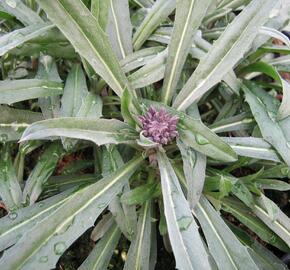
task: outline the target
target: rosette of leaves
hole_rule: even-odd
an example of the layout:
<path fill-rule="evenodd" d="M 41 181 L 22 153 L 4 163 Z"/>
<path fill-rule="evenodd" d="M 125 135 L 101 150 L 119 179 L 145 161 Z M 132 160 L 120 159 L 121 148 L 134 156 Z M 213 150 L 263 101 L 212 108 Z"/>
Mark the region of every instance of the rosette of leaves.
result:
<path fill-rule="evenodd" d="M 284 179 L 289 177 L 290 155 L 289 84 L 279 72 L 289 70 L 289 40 L 280 31 L 288 24 L 290 6 L 277 0 L 244 0 L 238 1 L 218 0 L 72 0 L 0 0 L 1 33 L 0 40 L 1 70 L 0 95 L 0 129 L 1 137 L 0 194 L 2 205 L 9 214 L 0 219 L 0 270 L 29 269 L 53 269 L 73 243 L 92 227 L 91 239 L 96 244 L 78 269 L 107 269 L 120 239 L 129 245 L 123 268 L 129 270 L 156 269 L 156 264 L 164 258 L 156 255 L 162 243 L 156 241 L 161 237 L 167 250 L 173 253 L 177 269 L 187 270 L 198 269 L 287 269 L 281 260 L 271 252 L 272 248 L 288 254 L 290 245 L 290 220 L 267 195 L 289 190 L 289 185 Z M 86 153 L 87 159 L 77 158 L 63 170 L 59 169 L 64 157 Z M 283 45 L 273 45 L 271 37 L 281 40 Z"/>

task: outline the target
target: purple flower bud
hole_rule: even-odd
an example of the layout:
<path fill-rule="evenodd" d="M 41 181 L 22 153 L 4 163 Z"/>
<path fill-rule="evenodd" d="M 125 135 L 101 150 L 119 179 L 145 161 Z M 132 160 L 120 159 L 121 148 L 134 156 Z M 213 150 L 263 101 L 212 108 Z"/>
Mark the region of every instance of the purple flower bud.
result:
<path fill-rule="evenodd" d="M 178 121 L 178 117 L 172 116 L 163 108 L 158 111 L 157 109 L 151 106 L 147 112 L 144 116 L 140 116 L 139 119 L 141 121 L 143 134 L 146 137 L 159 144 L 166 145 L 172 141 L 172 140 L 178 136 L 177 125 Z"/>

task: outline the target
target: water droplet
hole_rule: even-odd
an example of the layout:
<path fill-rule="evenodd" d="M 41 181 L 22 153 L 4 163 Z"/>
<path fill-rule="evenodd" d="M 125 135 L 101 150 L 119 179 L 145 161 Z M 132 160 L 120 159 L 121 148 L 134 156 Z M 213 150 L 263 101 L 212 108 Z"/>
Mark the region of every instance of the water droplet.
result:
<path fill-rule="evenodd" d="M 106 203 L 102 203 L 97 206 L 99 208 L 103 208 L 107 206 L 107 204 Z"/>
<path fill-rule="evenodd" d="M 41 256 L 39 260 L 39 262 L 44 263 L 46 263 L 48 260 L 48 256 Z"/>
<path fill-rule="evenodd" d="M 144 78 L 148 77 L 148 74 L 144 74 Z"/>
<path fill-rule="evenodd" d="M 62 255 L 66 249 L 66 246 L 64 242 L 59 242 L 55 244 L 54 247 L 54 251 L 56 255 Z"/>
<path fill-rule="evenodd" d="M 186 217 L 181 217 L 178 221 L 177 219 L 178 225 L 180 230 L 183 231 L 187 230 L 191 224 L 193 220 L 193 218 L 189 216 L 184 216 Z"/>
<path fill-rule="evenodd" d="M 10 212 L 8 215 L 8 216 L 11 220 L 15 220 L 17 217 L 19 215 L 15 212 Z"/>
<path fill-rule="evenodd" d="M 286 176 L 289 174 L 290 170 L 289 168 L 285 167 L 281 169 L 281 173 Z"/>
<path fill-rule="evenodd" d="M 12 8 L 16 8 L 17 4 L 18 3 L 14 0 L 6 0 L 6 4 L 10 6 Z"/>
<path fill-rule="evenodd" d="M 242 123 L 247 124 L 254 122 L 253 121 L 253 119 L 251 118 L 246 118 L 242 120 Z"/>
<path fill-rule="evenodd" d="M 63 234 L 64 233 L 72 226 L 74 222 L 74 218 L 69 221 L 71 222 L 69 222 L 63 226 L 59 229 L 58 229 L 56 233 L 59 235 L 59 234 Z"/>
<path fill-rule="evenodd" d="M 59 158 L 59 157 L 58 153 L 54 152 L 52 155 L 57 158 Z"/>
<path fill-rule="evenodd" d="M 209 143 L 209 142 L 206 138 L 199 134 L 196 134 L 195 139 L 196 137 L 196 142 L 201 145 L 205 145 Z"/>
<path fill-rule="evenodd" d="M 144 61 L 144 58 L 138 58 L 139 63 L 140 62 Z"/>
<path fill-rule="evenodd" d="M 289 149 L 290 147 L 290 142 L 287 142 L 286 144 Z"/>
<path fill-rule="evenodd" d="M 1 134 L 0 138 L 0 142 L 6 142 L 8 139 L 8 135 L 6 134 Z"/>
<path fill-rule="evenodd" d="M 270 111 L 268 111 L 268 115 L 270 119 L 274 122 L 276 121 L 276 114 Z"/>

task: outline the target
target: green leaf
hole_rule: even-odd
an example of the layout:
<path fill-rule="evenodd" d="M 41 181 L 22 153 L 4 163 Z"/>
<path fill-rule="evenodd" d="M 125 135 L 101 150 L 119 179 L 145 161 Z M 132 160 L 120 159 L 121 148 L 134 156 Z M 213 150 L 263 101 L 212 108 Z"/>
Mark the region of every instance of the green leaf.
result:
<path fill-rule="evenodd" d="M 24 133 L 21 139 L 22 141 L 29 140 L 44 139 L 48 139 L 52 137 L 65 137 L 92 141 L 98 145 L 108 144 L 131 143 L 137 138 L 136 131 L 126 124 L 118 120 L 113 119 L 109 120 L 105 119 L 72 118 L 71 118 L 59 118 L 55 119 L 51 119 L 37 122 L 28 127 Z"/>
<path fill-rule="evenodd" d="M 115 52 L 119 59 L 123 59 L 129 54 L 133 53 L 132 38 L 132 27 L 130 19 L 130 15 L 129 6 L 128 0 L 119 0 L 117 1 L 113 0 L 109 0 L 109 18 L 107 28 L 107 32 L 113 48 Z"/>
<path fill-rule="evenodd" d="M 239 238 L 241 242 L 248 246 L 249 246 L 249 252 L 259 269 L 280 270 L 286 270 L 288 267 L 277 257 L 265 247 L 257 241 L 255 240 L 241 229 L 229 223 L 228 224 L 231 229 L 236 235 Z"/>
<path fill-rule="evenodd" d="M 24 234 L 39 222 L 48 216 L 52 213 L 61 205 L 67 200 L 68 200 L 73 193 L 75 189 L 70 189 L 58 195 L 54 196 L 30 206 L 13 211 L 11 214 L 4 217 L 0 219 L 0 249 L 1 251 L 11 246 L 17 242 Z"/>
<path fill-rule="evenodd" d="M 239 270 L 258 269 L 248 252 L 246 247 L 243 246 L 231 231 L 223 220 L 210 204 L 204 196 L 202 196 L 194 211 L 194 212 L 200 223 L 203 231 L 205 235 L 210 252 L 217 264 L 219 269 L 232 270 L 234 269 Z"/>
<path fill-rule="evenodd" d="M 119 193 L 123 186 L 142 162 L 144 158 L 140 157 L 132 160 L 115 172 L 94 184 L 78 190 L 54 212 L 38 223 L 18 241 L 16 245 L 5 252 L 0 261 L 3 270 L 14 269 L 29 269 L 33 268 L 46 269 L 50 269 L 54 268 L 59 258 L 70 245 L 84 232 L 93 225 L 97 218 L 115 196 Z"/>
<path fill-rule="evenodd" d="M 247 84 L 248 87 L 244 86 L 243 87 L 244 93 L 245 91 L 246 100 L 250 106 L 252 112 L 254 117 L 258 124 L 264 139 L 272 145 L 279 153 L 285 162 L 290 166 L 290 144 L 286 135 L 284 131 L 281 127 L 279 123 L 276 119 L 277 115 L 277 112 L 274 104 L 271 103 L 271 97 L 267 95 L 264 91 L 259 89 L 255 90 L 255 94 L 248 88 L 251 85 Z M 256 96 L 258 90 L 260 97 Z"/>
<path fill-rule="evenodd" d="M 103 105 L 102 99 L 98 96 L 90 92 L 91 93 L 88 93 L 84 99 L 76 116 L 79 117 L 84 117 L 97 119 L 102 117 L 102 113 Z"/>
<path fill-rule="evenodd" d="M 50 19 L 62 32 L 82 57 L 87 60 L 94 69 L 112 88 L 120 97 L 123 91 L 126 87 L 130 89 L 125 75 L 121 68 L 119 63 L 111 47 L 110 43 L 106 34 L 105 34 L 95 18 L 80 0 L 73 1 L 65 0 L 48 1 L 44 0 L 37 0 L 40 6 L 46 13 Z"/>
<path fill-rule="evenodd" d="M 28 7 L 20 0 L 10 0 L 6 1 L 2 0 L 4 1 L 0 1 L 0 6 L 10 14 L 14 16 L 25 25 L 29 25 L 43 23 L 43 21 L 38 14 Z"/>
<path fill-rule="evenodd" d="M 75 117 L 77 114 L 82 104 L 84 99 L 88 93 L 88 91 L 86 83 L 86 79 L 81 67 L 78 63 L 72 67 L 72 68 L 68 76 L 65 84 L 64 91 L 61 101 L 62 102 L 61 111 L 60 113 L 61 117 Z"/>
<path fill-rule="evenodd" d="M 43 34 L 54 27 L 54 25 L 50 23 L 39 23 L 37 24 L 31 25 L 21 29 L 13 31 L 0 37 L 0 56 L 2 56 L 8 52 L 16 47 L 21 45 L 26 42 Z"/>
<path fill-rule="evenodd" d="M 206 156 L 198 152 L 193 150 L 189 147 L 182 143 L 182 141 L 178 140 L 177 144 L 181 153 L 183 162 L 183 169 L 187 183 L 188 190 L 187 195 L 187 199 L 189 202 L 191 208 L 194 208 L 197 203 L 198 202 L 203 190 L 205 180 L 206 166 Z"/>
<path fill-rule="evenodd" d="M 109 1 L 95 0 L 91 0 L 91 11 L 92 15 L 96 18 L 100 26 L 103 30 L 105 32 L 108 23 L 109 7 Z"/>
<path fill-rule="evenodd" d="M 28 201 L 31 206 L 37 200 L 41 193 L 44 185 L 55 170 L 57 163 L 61 158 L 64 154 L 64 150 L 63 150 L 61 145 L 57 142 L 50 145 L 40 157 L 37 163 L 25 183 L 25 187 L 23 193 L 23 202 L 25 203 Z"/>
<path fill-rule="evenodd" d="M 152 205 L 151 201 L 147 201 L 143 206 L 140 211 L 137 228 L 137 235 L 133 241 L 132 241 L 128 252 L 127 259 L 125 263 L 124 270 L 129 270 L 134 269 L 138 270 L 145 269 L 149 269 L 150 250 L 151 246 L 151 240 L 152 218 Z"/>
<path fill-rule="evenodd" d="M 165 64 L 167 57 L 168 51 L 164 50 L 155 57 L 147 61 L 146 65 L 141 68 L 129 76 L 128 78 L 130 82 L 134 88 L 141 88 L 152 84 L 163 79 L 165 70 Z"/>
<path fill-rule="evenodd" d="M 191 104 L 198 101 L 207 91 L 221 80 L 234 66 L 242 57 L 245 52 L 246 52 L 258 33 L 259 27 L 263 25 L 277 1 L 267 0 L 254 0 L 242 11 L 226 29 L 215 43 L 212 48 L 204 58 L 200 61 L 199 65 L 176 98 L 173 105 L 179 110 L 184 110 Z"/>
<path fill-rule="evenodd" d="M 271 200 L 264 196 L 263 196 L 259 198 L 256 198 L 256 202 L 254 210 L 255 215 L 258 217 L 274 232 L 290 247 L 290 219 L 280 210 L 278 206 L 274 204 Z M 269 206 L 270 207 L 272 207 L 272 213 L 268 213 Z"/>
<path fill-rule="evenodd" d="M 24 80 L 2 81 L 0 83 L 0 104 L 10 104 L 25 100 L 32 99 L 40 97 L 45 97 L 57 95 L 62 94 L 63 90 L 62 84 L 58 82 L 42 80 L 34 79 L 22 79 Z"/>
<path fill-rule="evenodd" d="M 252 214 L 251 209 L 247 207 L 241 203 L 233 199 L 227 198 L 228 199 L 223 199 L 223 210 L 231 214 L 250 229 L 252 231 L 256 234 L 264 241 L 288 253 L 289 249 L 282 239 L 279 237 L 260 220 Z"/>
<path fill-rule="evenodd" d="M 144 43 L 147 39 L 154 31 L 159 25 L 161 22 L 165 21 L 170 14 L 174 11 L 176 5 L 176 1 L 174 0 L 157 0 L 149 11 L 142 23 L 138 28 L 135 33 L 133 37 L 133 45 L 135 50 L 138 50 Z"/>
<path fill-rule="evenodd" d="M 128 192 L 130 189 L 129 183 L 126 183 L 121 193 L 113 199 L 109 206 L 109 210 L 113 215 L 115 220 L 123 234 L 127 237 L 127 239 L 131 240 L 135 237 L 136 233 L 137 223 L 137 215 L 135 206 L 129 206 L 121 202 L 120 197 L 123 192 Z M 110 145 L 103 149 L 103 153 L 102 172 L 103 176 L 104 176 L 115 171 L 119 168 L 124 164 L 123 160 L 119 152 L 115 146 Z"/>
<path fill-rule="evenodd" d="M 125 204 L 131 205 L 142 204 L 156 196 L 160 194 L 160 188 L 158 184 L 158 183 L 153 182 L 155 183 L 148 183 L 144 185 L 142 185 L 130 191 L 124 193 L 121 198 L 121 202 Z"/>
<path fill-rule="evenodd" d="M 165 214 L 170 241 L 176 260 L 176 268 L 181 269 L 211 269 L 210 265 L 208 261 L 207 254 L 198 231 L 198 227 L 194 220 L 187 201 L 186 200 L 181 189 L 178 179 L 165 153 L 159 152 L 157 154 L 158 163 L 160 172 Z"/>
<path fill-rule="evenodd" d="M 108 266 L 111 258 L 116 247 L 121 236 L 121 232 L 115 222 L 113 222 L 109 227 L 102 238 L 96 245 L 87 258 L 78 269 L 79 270 L 100 270 L 107 269 Z"/>
<path fill-rule="evenodd" d="M 238 155 L 243 156 L 260 159 L 269 160 L 277 162 L 281 162 L 281 160 L 279 156 L 276 151 L 272 148 L 272 146 L 263 139 L 262 138 L 250 137 L 223 137 L 222 139 L 231 146 L 231 147 Z"/>
<path fill-rule="evenodd" d="M 170 103 L 175 90 L 181 75 L 182 69 L 183 67 L 191 47 L 191 43 L 193 38 L 205 15 L 210 4 L 211 4 L 211 0 L 177 0 L 174 26 L 171 37 L 171 41 L 169 47 L 168 60 L 166 66 L 164 81 L 162 92 L 162 99 L 165 104 L 169 104 Z"/>
<path fill-rule="evenodd" d="M 4 145 L 5 146 L 0 147 L 1 160 L 0 165 L 0 196 L 9 212 L 21 207 L 21 195 L 22 193 L 20 185 L 16 176 L 15 170 L 12 163 L 8 146 Z"/>

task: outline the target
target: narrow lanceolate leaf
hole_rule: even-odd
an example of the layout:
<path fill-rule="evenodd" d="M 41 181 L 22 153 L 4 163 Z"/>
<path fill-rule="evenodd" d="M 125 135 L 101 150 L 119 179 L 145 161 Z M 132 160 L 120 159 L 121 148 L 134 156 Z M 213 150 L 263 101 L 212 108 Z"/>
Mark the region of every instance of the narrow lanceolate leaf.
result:
<path fill-rule="evenodd" d="M 278 116 L 279 120 L 281 120 L 287 118 L 289 115 L 290 117 L 290 85 L 288 81 L 284 80 L 281 77 L 281 81 L 283 89 L 283 98 L 280 108 L 279 106 Z"/>
<path fill-rule="evenodd" d="M 72 68 L 68 76 L 65 84 L 64 91 L 61 101 L 62 102 L 61 111 L 61 117 L 71 117 L 76 116 L 80 108 L 85 97 L 88 93 L 88 91 L 86 83 L 86 79 L 81 67 L 78 63 L 72 67 Z"/>
<path fill-rule="evenodd" d="M 26 182 L 25 187 L 23 193 L 23 202 L 29 202 L 30 205 L 34 203 L 37 200 L 43 189 L 44 184 L 47 182 L 48 178 L 52 175 L 55 170 L 57 163 L 64 153 L 64 151 L 60 143 L 56 142 L 49 146 L 41 156 L 38 161 L 36 165 L 30 174 Z"/>
<path fill-rule="evenodd" d="M 20 0 L 15 0 L 9 1 L 1 0 L 0 2 L 0 6 L 10 14 L 14 16 L 25 25 L 27 25 L 43 23 L 43 21 L 38 14 L 28 7 Z"/>
<path fill-rule="evenodd" d="M 210 4 L 212 0 L 177 0 L 176 8 L 175 21 L 170 43 L 169 48 L 169 53 L 165 74 L 164 83 L 162 91 L 162 99 L 166 104 L 170 103 L 175 90 L 179 80 L 182 70 L 184 64 L 190 50 L 191 46 L 192 39 L 201 23 L 202 20 L 205 15 Z"/>
<path fill-rule="evenodd" d="M 198 101 L 209 89 L 222 80 L 222 79 L 234 66 L 242 57 L 244 53 L 248 50 L 252 42 L 256 36 L 260 27 L 266 20 L 270 12 L 277 2 L 276 0 L 254 0 L 244 9 L 226 29 L 220 37 L 214 44 L 212 48 L 204 58 L 200 62 L 197 68 L 176 98 L 173 105 L 179 110 L 184 110 L 191 104 Z"/>
<path fill-rule="evenodd" d="M 254 207 L 254 212 L 256 215 L 258 217 L 273 231 L 279 236 L 281 237 L 286 244 L 290 247 L 290 220 L 280 209 L 276 204 L 266 197 L 262 196 L 261 198 L 256 198 L 256 203 Z M 271 213 L 267 207 L 272 209 L 273 213 Z"/>
<path fill-rule="evenodd" d="M 94 184 L 78 190 L 54 212 L 39 222 L 18 241 L 16 245 L 5 252 L 0 261 L 1 269 L 5 270 L 36 269 L 53 269 L 59 258 L 72 243 L 83 233 L 92 226 L 97 218 L 115 196 L 119 193 L 123 186 L 142 162 L 142 157 L 132 160 L 112 174 L 106 177 Z"/>
<path fill-rule="evenodd" d="M 108 25 L 109 7 L 109 1 L 95 0 L 91 0 L 91 11 L 92 15 L 96 18 L 103 31 L 106 31 L 107 23 Z"/>
<path fill-rule="evenodd" d="M 52 213 L 71 196 L 74 190 L 75 189 L 71 189 L 62 193 L 28 207 L 22 208 L 12 212 L 8 217 L 8 215 L 0 219 L 0 250 L 2 251 L 16 243 L 22 236 L 38 222 L 42 220 Z"/>
<path fill-rule="evenodd" d="M 152 7 L 145 18 L 142 23 L 138 28 L 134 35 L 133 40 L 133 45 L 135 50 L 138 50 L 159 25 L 162 22 L 174 11 L 176 4 L 176 0 L 157 0 Z"/>
<path fill-rule="evenodd" d="M 272 146 L 263 139 L 262 138 L 248 137 L 223 137 L 222 139 L 231 146 L 232 149 L 240 156 L 244 156 L 259 159 L 269 160 L 277 162 L 281 162 L 281 159 L 278 154 Z"/>
<path fill-rule="evenodd" d="M 111 258 L 120 238 L 121 234 L 120 230 L 115 222 L 112 222 L 104 235 L 91 252 L 87 259 L 86 259 L 78 269 L 79 270 L 100 270 L 107 269 Z"/>
<path fill-rule="evenodd" d="M 113 48 L 119 59 L 123 59 L 129 54 L 133 52 L 132 39 L 132 25 L 130 19 L 129 5 L 128 0 L 109 0 L 109 19 L 107 27 L 107 32 Z"/>
<path fill-rule="evenodd" d="M 58 71 L 56 63 L 52 57 L 48 55 L 40 55 L 39 59 L 38 70 L 35 78 L 37 79 L 54 81 L 57 82 L 62 82 L 62 81 L 58 73 Z M 45 119 L 53 118 L 57 116 L 59 116 L 60 104 L 60 98 L 58 94 L 57 96 L 47 97 L 42 97 L 38 99 L 38 103 L 41 109 L 43 115 Z"/>
<path fill-rule="evenodd" d="M 43 34 L 54 27 L 54 25 L 50 23 L 38 23 L 40 24 L 35 24 L 18 30 L 14 30 L 14 31 L 0 37 L 0 56 L 4 56 L 3 55 L 16 47 L 21 45 L 26 42 Z"/>
<path fill-rule="evenodd" d="M 130 75 L 128 79 L 134 88 L 141 88 L 149 85 L 160 80 L 164 77 L 165 68 L 165 64 L 167 57 L 168 52 L 169 51 L 165 50 L 159 54 L 155 57 L 149 60 L 148 61 L 145 66 L 144 66 L 138 70 L 134 73 Z"/>
<path fill-rule="evenodd" d="M 0 105 L 0 137 L 2 141 L 14 141 L 19 140 L 26 127 L 30 124 L 34 122 L 43 120 L 41 113 L 38 113 L 27 110 L 21 110 L 9 107 L 9 106 L 4 105 Z"/>
<path fill-rule="evenodd" d="M 131 142 L 137 138 L 136 131 L 126 124 L 118 120 L 113 119 L 109 120 L 105 119 L 72 118 L 71 118 L 63 118 L 51 119 L 37 122 L 28 127 L 24 133 L 21 140 L 23 141 L 28 140 L 45 139 L 49 139 L 53 137 L 65 137 L 92 141 L 98 145 L 109 144 L 127 143 Z"/>
<path fill-rule="evenodd" d="M 259 269 L 254 262 L 248 252 L 247 248 L 240 243 L 240 242 L 231 231 L 223 220 L 210 204 L 204 196 L 202 196 L 194 211 L 194 212 L 200 223 L 207 241 L 208 246 L 211 254 L 215 260 L 217 264 L 219 269 L 232 270 L 246 270 L 250 269 L 257 270 Z"/>
<path fill-rule="evenodd" d="M 79 117 L 84 117 L 97 119 L 102 117 L 102 113 L 103 105 L 102 99 L 98 96 L 90 92 L 90 93 L 87 94 L 80 107 L 79 111 L 78 111 L 76 116 Z"/>
<path fill-rule="evenodd" d="M 130 88 L 125 75 L 111 47 L 109 40 L 107 36 L 99 25 L 95 17 L 90 12 L 82 2 L 81 0 L 72 1 L 68 0 L 58 0 L 54 1 L 38 0 L 37 1 L 47 14 L 50 19 L 62 32 L 82 57 L 87 60 L 94 69 L 112 88 L 120 96 L 126 87 Z"/>
<path fill-rule="evenodd" d="M 288 253 L 289 249 L 283 240 L 279 237 L 259 219 L 255 216 L 253 214 L 250 208 L 247 207 L 237 200 L 228 198 L 224 198 L 222 202 L 223 206 L 223 210 L 231 214 L 242 223 L 248 227 L 252 231 L 256 234 L 264 241 L 284 251 Z"/>
<path fill-rule="evenodd" d="M 158 151 L 157 156 L 161 179 L 165 215 L 168 231 L 171 244 L 175 257 L 177 269 L 211 269 L 208 259 L 207 253 L 204 247 L 198 231 L 198 227 L 194 219 L 190 210 L 189 205 L 184 196 L 177 177 L 165 153 L 159 152 Z"/>
<path fill-rule="evenodd" d="M 266 247 L 255 240 L 250 236 L 243 230 L 237 227 L 230 224 L 229 224 L 231 229 L 236 235 L 240 240 L 243 243 L 248 246 L 249 253 L 255 262 L 259 269 L 280 270 L 285 270 L 289 268 L 277 257 L 271 252 Z"/>
<path fill-rule="evenodd" d="M 21 189 L 11 160 L 10 153 L 7 146 L 3 146 L 0 152 L 1 156 L 0 167 L 0 196 L 3 202 L 8 210 L 9 211 L 15 210 L 21 206 Z"/>
<path fill-rule="evenodd" d="M 290 42 L 288 37 L 281 32 L 273 28 L 263 26 L 262 28 L 261 26 L 260 33 L 266 35 L 267 35 L 273 38 L 278 39 L 283 42 L 289 47 L 290 47 Z"/>
<path fill-rule="evenodd" d="M 25 100 L 32 99 L 40 97 L 52 96 L 62 94 L 63 90 L 62 84 L 58 82 L 42 80 L 34 79 L 22 79 L 24 80 L 2 81 L 0 83 L 0 104 L 10 104 Z"/>
<path fill-rule="evenodd" d="M 129 206 L 125 204 L 121 203 L 120 198 L 121 193 L 112 200 L 109 206 L 109 209 L 113 215 L 115 220 L 123 234 L 130 240 L 136 235 L 137 221 L 137 216 L 135 204 L 134 206 Z M 119 168 L 123 166 L 124 162 L 119 152 L 115 146 L 107 146 L 107 148 L 103 150 L 102 175 L 104 176 L 111 173 L 115 171 Z M 125 183 L 122 193 L 130 190 L 129 183 Z"/>
<path fill-rule="evenodd" d="M 141 209 L 139 216 L 137 228 L 137 235 L 131 243 L 130 248 L 128 252 L 128 256 L 123 270 L 132 270 L 130 269 L 139 270 L 143 270 L 149 269 L 151 242 L 152 218 L 152 206 L 150 200 L 145 203 Z"/>
<path fill-rule="evenodd" d="M 143 8 L 151 8 L 153 4 L 154 0 L 133 0 L 133 2 L 134 2 L 138 5 Z"/>
<path fill-rule="evenodd" d="M 178 140 L 178 143 L 177 143 L 181 153 L 183 162 L 183 169 L 187 183 L 188 190 L 187 195 L 187 199 L 189 202 L 191 208 L 194 208 L 198 202 L 203 190 L 205 180 L 206 164 L 206 156 L 186 146 L 182 141 Z"/>
<path fill-rule="evenodd" d="M 290 166 L 290 144 L 286 134 L 277 120 L 277 111 L 272 111 L 276 109 L 272 104 L 266 101 L 266 99 L 262 99 L 256 95 L 248 88 L 244 86 L 243 89 L 245 93 L 246 100 L 250 106 L 252 112 L 254 117 L 258 124 L 264 139 L 272 145 L 279 153 L 285 162 Z M 264 98 L 271 98 L 262 90 L 260 90 L 260 95 L 265 96 Z"/>

